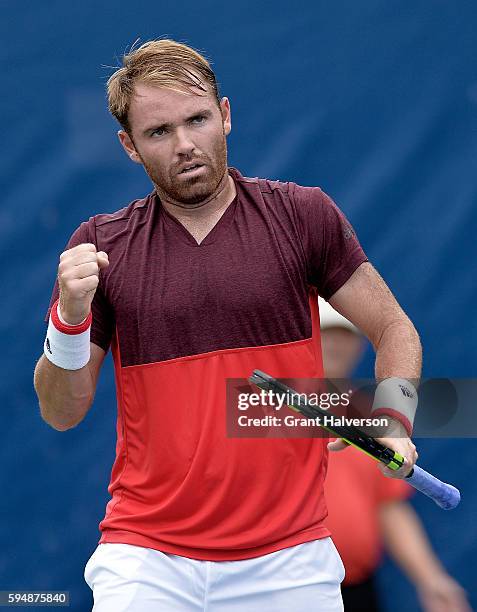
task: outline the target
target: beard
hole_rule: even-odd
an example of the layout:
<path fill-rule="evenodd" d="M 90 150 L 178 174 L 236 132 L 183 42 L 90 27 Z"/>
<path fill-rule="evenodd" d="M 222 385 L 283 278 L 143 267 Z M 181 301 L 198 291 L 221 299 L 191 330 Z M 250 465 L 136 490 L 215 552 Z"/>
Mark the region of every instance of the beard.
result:
<path fill-rule="evenodd" d="M 204 164 L 206 171 L 197 176 L 178 175 L 175 169 L 168 170 L 150 160 L 140 157 L 147 174 L 155 186 L 159 196 L 163 195 L 168 199 L 191 207 L 211 198 L 218 188 L 227 170 L 227 150 L 225 133 L 222 133 L 221 137 L 214 141 L 211 154 L 203 154 L 195 156 L 190 156 L 190 160 L 182 159 L 182 164 L 193 160 Z"/>

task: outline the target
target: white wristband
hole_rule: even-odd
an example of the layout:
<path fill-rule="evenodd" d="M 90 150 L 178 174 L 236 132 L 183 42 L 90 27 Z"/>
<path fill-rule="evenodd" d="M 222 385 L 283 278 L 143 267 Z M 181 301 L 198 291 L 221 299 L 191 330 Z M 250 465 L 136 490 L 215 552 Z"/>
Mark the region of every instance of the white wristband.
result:
<path fill-rule="evenodd" d="M 82 368 L 89 362 L 90 356 L 90 349 L 91 313 L 80 325 L 70 325 L 61 321 L 59 317 L 58 306 L 58 301 L 52 306 L 47 333 L 44 343 L 44 353 L 48 360 L 58 367 L 68 370 L 77 370 Z"/>
<path fill-rule="evenodd" d="M 406 429 L 408 435 L 411 435 L 418 402 L 417 392 L 414 386 L 406 379 L 394 377 L 381 381 L 377 386 L 371 412 L 373 417 L 377 416 L 386 415 L 401 422 Z"/>

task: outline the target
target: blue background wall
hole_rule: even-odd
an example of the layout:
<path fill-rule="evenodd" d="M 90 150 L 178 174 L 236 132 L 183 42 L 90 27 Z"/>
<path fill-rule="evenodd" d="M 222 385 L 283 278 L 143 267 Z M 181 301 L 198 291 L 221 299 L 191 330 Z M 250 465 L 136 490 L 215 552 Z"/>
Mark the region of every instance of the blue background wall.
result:
<path fill-rule="evenodd" d="M 104 84 L 117 59 L 134 40 L 168 36 L 191 44 L 211 58 L 223 92 L 232 102 L 233 131 L 229 139 L 230 163 L 246 174 L 322 186 L 350 217 L 365 249 L 419 329 L 425 349 L 424 373 L 429 376 L 475 377 L 476 322 L 475 241 L 477 226 L 477 37 L 477 5 L 472 1 L 351 1 L 291 3 L 280 0 L 272 2 L 182 2 L 178 8 L 143 0 L 126 3 L 46 0 L 41 3 L 14 2 L 1 4 L 2 136 L 0 227 L 0 274 L 3 302 L 0 324 L 2 346 L 0 390 L 2 399 L 0 590 L 17 588 L 71 590 L 72 610 L 88 610 L 92 597 L 82 578 L 84 564 L 98 542 L 97 523 L 102 519 L 114 449 L 115 398 L 110 357 L 102 375 L 94 407 L 80 427 L 60 434 L 41 421 L 32 383 L 33 368 L 41 352 L 45 330 L 43 319 L 56 273 L 58 256 L 74 228 L 92 214 L 115 210 L 150 191 L 149 179 L 119 150 L 115 124 L 105 111 Z M 468 590 L 477 608 L 475 555 L 477 538 L 474 508 L 477 498 L 473 467 L 477 448 L 475 440 L 426 440 L 419 444 L 422 464 L 464 489 L 462 507 L 446 514 L 420 496 L 413 501 L 448 569 Z M 412 589 L 389 563 L 379 576 L 389 611 L 418 608 Z M 371 358 L 368 354 L 359 374 L 370 374 Z"/>

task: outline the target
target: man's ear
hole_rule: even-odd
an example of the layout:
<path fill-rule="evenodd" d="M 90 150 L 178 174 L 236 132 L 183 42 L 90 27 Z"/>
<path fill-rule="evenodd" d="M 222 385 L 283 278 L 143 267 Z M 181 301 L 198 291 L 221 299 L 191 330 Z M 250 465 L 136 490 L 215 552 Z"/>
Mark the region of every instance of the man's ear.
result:
<path fill-rule="evenodd" d="M 138 164 L 142 164 L 142 161 L 136 150 L 133 142 L 131 138 L 128 133 L 124 130 L 120 130 L 118 133 L 118 138 L 126 153 L 131 160 Z"/>
<path fill-rule="evenodd" d="M 231 130 L 231 114 L 230 103 L 227 97 L 223 97 L 220 103 L 220 107 L 223 121 L 224 131 L 226 136 L 230 134 Z"/>

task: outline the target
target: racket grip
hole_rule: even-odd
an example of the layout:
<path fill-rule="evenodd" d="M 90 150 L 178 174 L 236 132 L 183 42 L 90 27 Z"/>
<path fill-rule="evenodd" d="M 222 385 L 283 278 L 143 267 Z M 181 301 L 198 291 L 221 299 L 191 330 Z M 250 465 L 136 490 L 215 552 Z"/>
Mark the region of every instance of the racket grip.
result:
<path fill-rule="evenodd" d="M 459 504 L 461 496 L 459 490 L 455 487 L 441 481 L 423 469 L 415 465 L 411 473 L 406 477 L 406 481 L 416 489 L 434 500 L 434 502 L 442 508 L 447 510 L 455 508 Z"/>

